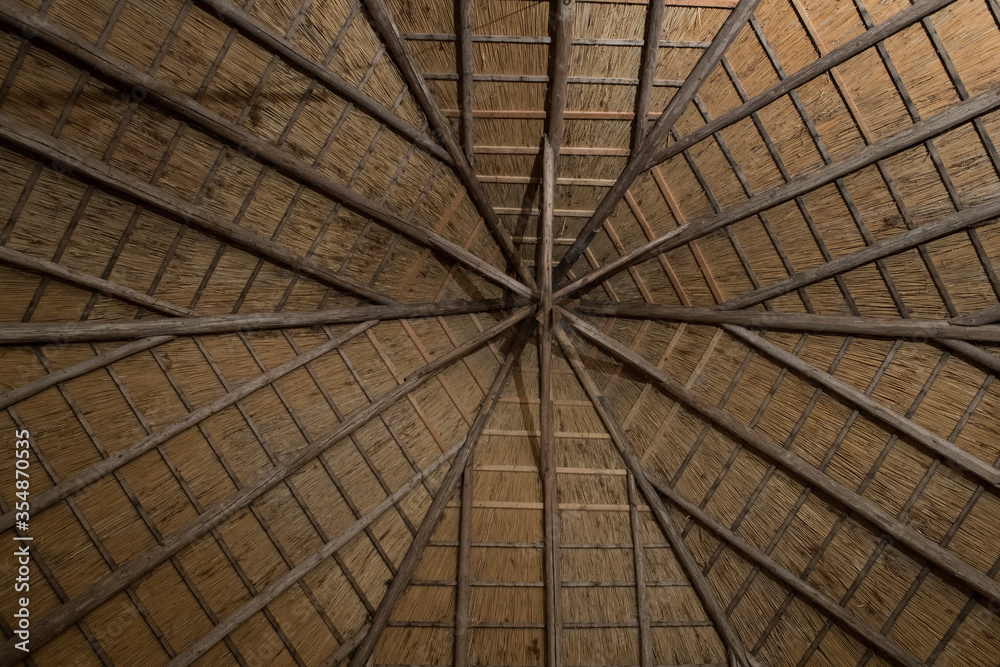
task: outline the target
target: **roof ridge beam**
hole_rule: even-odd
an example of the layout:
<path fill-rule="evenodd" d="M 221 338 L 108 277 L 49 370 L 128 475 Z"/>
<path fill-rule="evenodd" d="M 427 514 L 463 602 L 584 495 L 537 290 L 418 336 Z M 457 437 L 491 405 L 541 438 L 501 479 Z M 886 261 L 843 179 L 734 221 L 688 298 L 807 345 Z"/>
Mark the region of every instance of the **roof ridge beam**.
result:
<path fill-rule="evenodd" d="M 318 81 L 333 92 L 350 102 L 435 158 L 453 167 L 451 157 L 443 148 L 392 111 L 316 61 L 291 41 L 274 35 L 262 24 L 239 7 L 225 0 L 194 0 L 221 21 L 231 26 L 268 51 L 278 55 L 308 77 Z"/>
<path fill-rule="evenodd" d="M 454 135 L 451 128 L 417 68 L 410 52 L 393 21 L 391 13 L 383 0 L 363 0 L 372 24 L 382 39 L 408 87 L 410 94 L 414 96 L 426 115 L 431 127 L 453 160 L 455 171 L 473 203 L 489 229 L 504 257 L 520 278 L 529 288 L 534 289 L 535 284 L 530 274 L 522 264 L 506 232 L 503 228 L 482 185 Z M 518 290 L 513 291 L 524 294 Z"/>
<path fill-rule="evenodd" d="M 865 336 L 919 340 L 932 339 L 952 339 L 1000 343 L 1000 325 L 960 326 L 948 320 L 863 317 L 770 311 L 720 310 L 690 306 L 581 300 L 572 309 L 578 312 L 594 315 L 639 319 L 652 319 L 713 325 L 727 324 L 755 328 L 849 336 Z"/>
<path fill-rule="evenodd" d="M 606 336 L 576 316 L 563 310 L 562 314 L 583 337 L 602 348 L 616 359 L 652 379 L 657 386 L 722 431 L 746 444 L 749 448 L 776 464 L 798 480 L 836 502 L 922 559 L 931 564 L 953 581 L 993 602 L 1000 604 L 1000 583 L 994 580 L 914 529 L 891 516 L 871 501 L 851 490 L 760 433 L 751 429 L 682 385 L 671 377 L 616 341 Z"/>
<path fill-rule="evenodd" d="M 455 491 L 460 480 L 507 383 L 514 365 L 519 359 L 532 325 L 530 321 L 523 325 L 511 344 L 506 357 L 489 390 L 482 400 L 479 412 L 453 462 L 440 486 L 389 587 L 372 618 L 370 629 L 349 663 L 351 667 L 361 667 L 366 664 L 374 651 L 380 637 L 411 579 L 423 553 L 444 513 L 448 502 Z"/>
<path fill-rule="evenodd" d="M 591 401 L 595 410 L 606 428 L 621 458 L 630 472 L 667 539 L 678 562 L 690 581 L 702 605 L 712 621 L 720 638 L 726 646 L 731 660 L 743 667 L 753 667 L 743 643 L 698 563 L 664 505 L 647 478 L 625 432 L 610 412 L 605 398 L 584 366 L 576 347 L 564 330 L 559 330 L 556 335 L 565 356 Z"/>
<path fill-rule="evenodd" d="M 218 114 L 122 61 L 90 44 L 74 33 L 15 5 L 0 3 L 0 22 L 34 33 L 34 37 L 61 56 L 77 61 L 122 86 L 144 91 L 149 99 L 176 115 L 249 154 L 254 159 L 267 165 L 385 227 L 403 235 L 419 245 L 429 248 L 491 281 L 524 296 L 530 296 L 530 289 L 463 248 L 433 232 L 408 222 L 391 211 L 340 184 L 310 165 L 227 120 Z M 52 146 L 60 143 L 38 131 L 30 132 Z M 80 156 L 82 160 L 100 165 L 99 170 L 109 171 L 108 165 Z M 372 290 L 364 286 L 357 287 L 372 294 Z M 148 188 L 148 184 L 126 177 Z M 9 121 L 4 116 L 2 126 Z M 377 301 L 374 295 L 365 297 Z M 76 152 L 66 148 L 65 153 Z"/>
<path fill-rule="evenodd" d="M 634 265 L 696 240 L 716 230 L 807 193 L 886 158 L 911 148 L 982 115 L 1000 108 L 1000 87 L 996 87 L 954 105 L 930 118 L 915 123 L 906 129 L 871 144 L 845 158 L 814 170 L 709 216 L 677 227 L 559 289 L 554 297 L 562 298 L 602 281 Z M 1000 214 L 1000 200 L 994 200 L 950 214 L 937 222 L 924 225 L 870 245 L 821 265 L 725 302 L 727 309 L 744 308 L 770 298 L 784 290 L 793 290 L 894 253 L 902 251 L 983 222 Z"/>
<path fill-rule="evenodd" d="M 525 298 L 503 298 L 497 299 L 410 304 L 403 303 L 296 312 L 289 311 L 192 316 L 164 319 L 150 319 L 134 321 L 103 321 L 93 320 L 63 323 L 13 323 L 0 325 L 0 345 L 11 345 L 82 342 L 131 339 L 152 336 L 186 336 L 321 326 L 355 323 L 371 320 L 379 321 L 446 316 L 512 309 L 528 305 Z"/>
<path fill-rule="evenodd" d="M 648 133 L 639 151 L 634 153 L 611 189 L 607 192 L 595 211 L 582 228 L 575 242 L 565 254 L 554 272 L 554 280 L 561 280 L 580 257 L 603 223 L 625 196 L 635 179 L 649 168 L 647 164 L 657 147 L 665 143 L 671 129 L 684 112 L 704 82 L 718 64 L 728 47 L 736 38 L 752 15 L 760 0 L 740 0 L 717 32 L 712 41 Z"/>
<path fill-rule="evenodd" d="M 779 564 L 761 550 L 730 530 L 695 504 L 690 502 L 672 488 L 647 474 L 648 482 L 660 493 L 667 497 L 678 509 L 691 517 L 706 529 L 737 552 L 786 586 L 817 609 L 840 623 L 874 649 L 901 667 L 920 667 L 925 664 L 895 642 L 877 631 L 852 611 L 843 607 Z"/>
<path fill-rule="evenodd" d="M 528 317 L 530 310 L 525 308 L 487 329 L 484 333 L 447 353 L 410 374 L 405 381 L 376 401 L 356 412 L 326 437 L 276 465 L 268 473 L 221 500 L 159 544 L 140 554 L 106 576 L 87 590 L 54 609 L 34 626 L 32 639 L 40 646 L 47 643 L 136 580 L 150 573 L 159 565 L 227 519 L 233 516 L 304 465 L 353 433 L 371 419 L 434 377 L 450 365 L 485 345 Z M 33 508 L 51 505 L 119 468 L 140 454 L 133 447 L 119 452 L 41 494 L 32 502 Z M 17 659 L 13 638 L 0 645 L 0 667 L 10 667 Z M 0 516 L 0 532 L 9 529 L 13 521 L 13 511 Z M 363 323 L 348 332 L 352 336 L 371 327 L 374 323 Z M 149 437 L 162 437 L 162 431 Z M 155 445 L 149 445 L 142 451 L 147 451 Z M 341 345 L 347 338 L 338 339 Z"/>

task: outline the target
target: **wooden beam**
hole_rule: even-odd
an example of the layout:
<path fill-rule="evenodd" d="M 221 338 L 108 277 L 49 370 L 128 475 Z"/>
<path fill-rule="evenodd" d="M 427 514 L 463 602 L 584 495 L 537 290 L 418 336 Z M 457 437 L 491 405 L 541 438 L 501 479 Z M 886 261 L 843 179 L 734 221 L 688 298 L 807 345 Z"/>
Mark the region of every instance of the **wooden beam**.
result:
<path fill-rule="evenodd" d="M 931 118 L 922 120 L 895 134 L 873 143 L 843 159 L 826 165 L 705 218 L 684 224 L 593 271 L 557 291 L 555 298 L 562 298 L 598 283 L 636 264 L 696 240 L 718 229 L 793 199 L 886 158 L 911 148 L 1000 107 L 1000 86 L 951 106 Z M 733 308 L 743 308 L 773 297 L 786 289 L 795 289 L 896 252 L 900 252 L 948 234 L 983 222 L 998 215 L 1000 204 L 995 200 L 945 216 L 941 221 L 916 228 L 849 254 L 732 300 Z"/>
<path fill-rule="evenodd" d="M 353 280 L 338 275 L 317 260 L 299 255 L 221 217 L 121 171 L 114 169 L 55 139 L 5 115 L 0 112 L 0 140 L 45 161 L 70 169 L 74 177 L 95 183 L 184 224 L 188 224 L 243 250 L 318 281 L 325 285 L 376 303 L 389 304 L 395 300 Z M 70 272 L 63 271 L 63 280 L 76 275 Z M 1 12 L 12 5 L 0 5 Z"/>
<path fill-rule="evenodd" d="M 656 71 L 657 58 L 660 45 L 660 38 L 663 28 L 664 4 L 660 2 L 651 2 L 648 6 L 646 14 L 646 29 L 639 73 L 639 83 L 636 96 L 631 149 L 635 152 L 640 150 L 646 137 L 650 103 Z"/>
<path fill-rule="evenodd" d="M 409 493 L 422 484 L 460 450 L 461 442 L 439 456 L 426 468 L 419 471 L 398 489 L 353 523 L 343 532 L 279 577 L 231 614 L 212 628 L 209 632 L 190 644 L 168 663 L 168 667 L 183 667 L 194 662 L 257 613 L 261 611 L 310 572 L 349 543 L 353 539 L 360 535 L 378 519 L 405 498 Z"/>
<path fill-rule="evenodd" d="M 453 462 L 424 517 L 419 529 L 398 568 L 397 572 L 371 620 L 371 627 L 349 663 L 351 667 L 361 667 L 367 664 L 390 617 L 408 585 L 424 551 L 444 513 L 448 501 L 456 490 L 460 479 L 466 469 L 487 423 L 492 415 L 515 364 L 519 359 L 531 328 L 531 322 L 522 327 L 508 349 L 507 355 L 481 405 L 480 410 Z"/>
<path fill-rule="evenodd" d="M 787 77 L 779 83 L 718 117 L 665 149 L 653 155 L 646 167 L 647 169 L 681 153 L 699 142 L 736 123 L 808 82 L 826 73 L 849 59 L 923 19 L 933 13 L 951 4 L 955 0 L 920 0 L 905 9 L 894 14 L 887 19 Z"/>
<path fill-rule="evenodd" d="M 1000 584 L 906 524 L 889 515 L 871 501 L 849 489 L 755 430 L 749 428 L 681 384 L 637 354 L 605 335 L 571 313 L 561 311 L 562 316 L 583 336 L 628 366 L 652 379 L 659 388 L 721 430 L 785 470 L 804 484 L 846 508 L 914 554 L 937 567 L 939 571 L 966 588 L 1000 605 Z"/>
<path fill-rule="evenodd" d="M 466 161 L 473 165 L 474 123 L 472 95 L 474 80 L 473 32 L 472 23 L 474 10 L 472 0 L 455 0 L 455 26 L 457 42 L 459 79 L 458 94 L 458 100 L 461 114 L 460 119 L 461 144 Z"/>
<path fill-rule="evenodd" d="M 585 367 L 575 346 L 564 330 L 557 333 L 557 339 L 577 377 L 592 402 L 594 408 L 609 434 L 624 463 L 633 477 L 670 545 L 675 557 L 694 588 L 703 607 L 711 620 L 731 659 L 743 667 L 752 667 L 742 641 L 677 527 L 671 518 L 664 504 L 647 479 L 625 432 L 611 413 L 605 398 Z"/>
<path fill-rule="evenodd" d="M 540 310 L 541 320 L 538 329 L 539 394 L 540 454 L 543 500 L 544 553 L 543 558 L 545 593 L 546 666 L 557 667 L 561 664 L 562 604 L 559 545 L 560 539 L 560 523 L 557 482 L 555 429 L 552 399 L 552 310 L 545 311 L 543 306 Z"/>
<path fill-rule="evenodd" d="M 1000 486 L 1000 471 L 945 439 L 888 408 L 845 382 L 825 372 L 769 341 L 739 326 L 724 324 L 722 326 L 729 334 L 823 388 L 865 414 L 937 455 L 948 465 L 975 478 L 977 482 L 994 487 Z"/>
<path fill-rule="evenodd" d="M 150 573 L 163 562 L 243 509 L 303 466 L 358 429 L 374 417 L 434 377 L 447 367 L 482 347 L 528 317 L 530 309 L 522 309 L 474 338 L 409 375 L 406 380 L 381 398 L 355 413 L 328 435 L 271 468 L 263 475 L 213 505 L 161 543 L 147 550 L 107 575 L 87 590 L 54 609 L 32 626 L 32 639 L 36 647 L 46 644 L 136 580 Z M 33 498 L 31 507 L 35 513 L 112 472 L 139 455 L 133 446 L 120 451 Z M 8 667 L 18 660 L 13 645 L 16 639 L 10 639 L 0 646 L 0 667 Z M 0 515 L 0 533 L 13 525 L 14 511 Z M 350 336 L 370 327 L 365 323 L 351 330 Z M 162 431 L 149 437 L 162 437 Z M 185 427 L 175 430 L 174 434 L 181 432 Z"/>
<path fill-rule="evenodd" d="M 749 19 L 760 0 L 740 0 L 716 34 L 711 45 L 702 55 L 680 88 L 671 99 L 663 113 L 649 131 L 640 150 L 635 151 L 614 185 L 606 194 L 590 219 L 586 222 L 577 239 L 564 256 L 554 272 L 554 280 L 561 280 L 581 256 L 587 246 L 604 222 L 626 195 L 628 189 L 637 177 L 648 168 L 647 164 L 656 149 L 666 141 L 669 132 L 684 112 L 700 88 Z"/>
<path fill-rule="evenodd" d="M 991 324 L 1000 321 L 1000 304 L 996 304 L 979 310 L 956 317 L 951 320 L 954 324 L 964 327 L 973 327 Z"/>
<path fill-rule="evenodd" d="M 507 233 L 502 227 L 482 186 L 454 136 L 450 125 L 443 115 L 415 64 L 408 48 L 395 25 L 389 9 L 383 0 L 363 0 L 372 24 L 381 37 L 407 85 L 409 90 L 423 110 L 431 127 L 453 160 L 456 173 L 493 236 L 504 257 L 524 283 L 533 289 L 535 285 L 530 273 L 521 265 L 520 258 L 514 250 Z"/>
<path fill-rule="evenodd" d="M 312 58 L 292 42 L 277 36 L 238 5 L 226 0 L 195 0 L 196 4 L 200 5 L 217 18 L 235 29 L 268 51 L 279 56 L 309 78 L 313 79 L 368 114 L 391 130 L 414 144 L 435 158 L 451 166 L 452 162 L 447 152 L 419 129 L 410 125 L 395 113 Z"/>
<path fill-rule="evenodd" d="M 378 321 L 445 316 L 512 309 L 526 305 L 526 299 L 508 298 L 473 301 L 460 301 L 413 304 L 404 303 L 301 312 L 280 312 L 216 315 L 162 319 L 115 321 L 92 320 L 62 323 L 15 323 L 0 325 L 0 345 L 88 342 L 92 341 L 133 339 L 150 336 L 187 336 L 358 323 L 370 320 Z"/>
<path fill-rule="evenodd" d="M 455 626 L 454 647 L 454 667 L 467 667 L 469 660 L 469 612 L 471 600 L 471 561 L 475 468 L 474 457 L 470 456 L 469 461 L 463 474 L 459 531 L 458 558 L 456 580 Z"/>
<path fill-rule="evenodd" d="M 805 581 L 777 563 L 760 549 L 733 532 L 698 506 L 684 498 L 674 489 L 650 476 L 646 476 L 652 486 L 671 501 L 679 510 L 687 514 L 735 551 L 790 589 L 821 612 L 832 618 L 865 643 L 900 667 L 919 667 L 925 664 L 893 641 L 877 631 L 852 611 L 839 605 Z"/>
<path fill-rule="evenodd" d="M 728 324 L 755 328 L 848 336 L 866 336 L 923 341 L 930 339 L 951 339 L 993 342 L 1000 342 L 1000 326 L 959 326 L 947 320 L 880 318 L 767 311 L 728 310 L 659 304 L 580 301 L 573 309 L 578 312 L 595 315 L 639 319 L 650 319 L 716 325 Z"/>
<path fill-rule="evenodd" d="M 523 285 L 456 244 L 428 230 L 410 223 L 384 207 L 363 197 L 282 149 L 274 146 L 152 77 L 90 44 L 78 35 L 14 5 L 4 4 L 0 6 L 0 22 L 35 33 L 35 38 L 59 55 L 78 62 L 123 87 L 143 91 L 147 98 L 187 121 L 197 126 L 291 178 L 342 204 L 349 209 L 378 223 L 502 286 L 526 297 L 531 292 Z M 3 116 L 0 126 L 4 126 L 3 138 L 16 143 L 20 139 L 29 138 L 35 149 L 52 152 L 61 143 L 14 120 Z M 68 147 L 63 147 L 56 152 L 77 156 L 76 162 L 85 162 L 96 166 L 97 172 L 110 171 L 105 164 Z M 116 180 L 127 178 L 147 189 L 152 187 L 127 175 Z M 104 173 L 90 175 L 91 180 L 105 182 Z M 13 132 L 6 126 L 16 122 L 19 131 Z M 375 292 L 364 286 L 355 286 L 371 294 Z M 338 282 L 345 283 L 346 279 L 337 276 Z M 324 270 L 329 276 L 336 276 L 334 272 Z M 44 156 L 59 162 L 57 157 Z"/>
<path fill-rule="evenodd" d="M 639 520 L 638 506 L 639 498 L 634 475 L 630 471 L 627 475 L 628 494 L 630 509 L 630 524 L 633 540 L 632 544 L 638 628 L 639 652 L 639 667 L 652 667 L 653 663 L 651 640 L 651 617 L 647 589 L 647 583 L 645 573 L 645 563 L 644 544 L 642 538 L 642 525 Z"/>
<path fill-rule="evenodd" d="M 558 159 L 563 137 L 563 129 L 566 104 L 566 95 L 573 50 L 573 28 L 575 13 L 575 0 L 558 0 L 550 4 L 549 28 L 552 33 L 549 51 L 549 65 L 548 116 L 546 134 L 552 150 L 554 160 Z"/>

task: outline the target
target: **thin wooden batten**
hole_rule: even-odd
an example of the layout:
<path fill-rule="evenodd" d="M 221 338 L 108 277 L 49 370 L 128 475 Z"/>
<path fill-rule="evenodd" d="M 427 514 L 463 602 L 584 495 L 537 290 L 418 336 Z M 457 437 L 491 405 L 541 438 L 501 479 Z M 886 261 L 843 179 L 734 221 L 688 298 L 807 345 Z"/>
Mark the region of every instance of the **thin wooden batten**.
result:
<path fill-rule="evenodd" d="M 886 158 L 911 148 L 1000 107 L 1000 87 L 996 87 L 950 107 L 895 134 L 873 143 L 843 159 L 824 166 L 700 220 L 689 222 L 654 239 L 557 290 L 555 298 L 564 298 L 594 284 L 608 280 L 612 276 L 634 265 L 699 239 L 716 230 L 807 193 Z M 730 300 L 726 308 L 744 308 L 781 294 L 835 275 L 880 258 L 912 248 L 949 234 L 987 221 L 1000 215 L 1000 198 L 950 214 L 940 220 L 874 243 L 866 247 Z"/>
<path fill-rule="evenodd" d="M 460 264 L 489 280 L 525 297 L 532 292 L 522 284 L 463 248 L 433 232 L 406 221 L 391 211 L 338 183 L 322 172 L 228 120 L 119 59 L 93 46 L 74 33 L 13 5 L 0 5 L 0 21 L 33 34 L 49 48 L 92 69 L 122 86 L 143 91 L 152 101 L 284 174 L 372 220 Z M 43 134 L 18 123 L 21 135 L 29 134 L 41 139 Z M 108 170 L 107 165 L 81 155 L 82 160 L 96 164 L 98 170 Z M 151 187 L 128 175 L 117 180 L 130 179 L 146 187 Z M 4 117 L 0 127 L 18 122 Z M 49 148 L 62 143 L 46 137 Z M 16 137 L 5 131 L 3 138 L 15 141 Z M 373 292 L 363 285 L 355 288 Z M 68 154 L 77 152 L 67 148 L 63 152 Z M 266 244 L 276 245 L 267 239 Z M 340 282 L 347 280 L 338 276 Z"/>
<path fill-rule="evenodd" d="M 577 312 L 596 315 L 641 319 L 657 319 L 669 321 L 719 325 L 726 324 L 757 328 L 850 336 L 865 336 L 919 340 L 936 339 L 951 339 L 993 342 L 1000 342 L 1000 326 L 959 326 L 948 320 L 939 320 L 908 318 L 879 318 L 768 311 L 728 310 L 659 304 L 581 301 L 572 308 Z"/>
<path fill-rule="evenodd" d="M 565 331 L 561 330 L 556 333 L 558 342 L 577 377 L 591 401 L 595 410 L 608 432 L 616 448 L 671 546 L 676 559 L 691 583 L 701 603 L 714 625 L 732 660 L 741 667 L 753 667 L 748 659 L 745 646 L 708 581 L 661 500 L 646 477 L 625 432 L 611 414 L 604 397 L 586 369 L 574 344 Z"/>
<path fill-rule="evenodd" d="M 408 376 L 406 380 L 381 398 L 355 413 L 327 436 L 275 466 L 266 474 L 215 504 L 163 542 L 135 557 L 79 595 L 56 608 L 32 626 L 32 640 L 38 647 L 47 643 L 130 584 L 153 571 L 160 564 L 244 508 L 311 460 L 360 428 L 371 419 L 434 377 L 450 365 L 477 350 L 522 321 L 531 313 L 528 309 L 524 309 L 491 327 L 482 334 L 436 359 Z M 32 507 L 43 501 L 50 505 L 119 468 L 137 455 L 123 450 L 32 499 Z M 0 646 L 0 667 L 8 667 L 18 660 L 14 637 Z M 0 516 L 0 531 L 9 529 L 13 521 L 13 511 Z M 368 327 L 366 322 L 348 332 L 355 335 Z"/>
<path fill-rule="evenodd" d="M 411 579 L 421 557 L 444 513 L 448 501 L 454 493 L 472 455 L 508 381 L 514 365 L 519 358 L 531 328 L 529 321 L 520 330 L 511 344 L 506 357 L 482 403 L 476 418 L 424 517 L 420 526 L 398 568 L 397 572 L 371 620 L 371 627 L 350 661 L 350 667 L 360 667 L 366 664 L 374 651 L 380 637 Z"/>
<path fill-rule="evenodd" d="M 697 413 L 704 419 L 787 471 L 801 482 L 837 502 L 910 551 L 935 566 L 956 583 L 1000 605 L 1000 584 L 909 526 L 892 517 L 868 499 L 852 491 L 760 433 L 749 428 L 681 384 L 637 354 L 605 335 L 571 313 L 562 310 L 562 316 L 584 337 L 630 367 L 650 378 L 665 392 Z"/>
<path fill-rule="evenodd" d="M 498 218 L 486 193 L 453 133 L 450 125 L 444 116 L 414 62 L 411 54 L 394 22 L 390 11 L 383 0 L 363 0 L 373 26 L 381 38 L 407 85 L 409 90 L 423 110 L 433 130 L 453 160 L 455 171 L 506 260 L 525 284 L 533 289 L 535 285 L 530 273 L 523 266 Z"/>
<path fill-rule="evenodd" d="M 666 141 L 669 131 L 680 118 L 704 82 L 721 59 L 729 45 L 734 41 L 749 19 L 760 0 L 740 0 L 716 34 L 711 44 L 702 55 L 654 125 L 648 132 L 640 149 L 633 152 L 626 166 L 612 187 L 606 194 L 554 271 L 554 280 L 561 280 L 581 256 L 599 228 L 622 200 L 633 182 L 642 172 L 648 169 L 647 164 L 654 150 Z"/>
<path fill-rule="evenodd" d="M 459 301 L 412 304 L 403 303 L 312 311 L 256 313 L 194 316 L 165 319 L 151 319 L 127 321 L 105 321 L 93 320 L 63 323 L 16 323 L 0 325 L 0 345 L 15 345 L 45 343 L 71 343 L 110 340 L 123 340 L 154 336 L 188 336 L 357 323 L 371 320 L 376 322 L 402 319 L 434 317 L 507 310 L 527 305 L 526 299 L 507 298 L 471 301 Z"/>

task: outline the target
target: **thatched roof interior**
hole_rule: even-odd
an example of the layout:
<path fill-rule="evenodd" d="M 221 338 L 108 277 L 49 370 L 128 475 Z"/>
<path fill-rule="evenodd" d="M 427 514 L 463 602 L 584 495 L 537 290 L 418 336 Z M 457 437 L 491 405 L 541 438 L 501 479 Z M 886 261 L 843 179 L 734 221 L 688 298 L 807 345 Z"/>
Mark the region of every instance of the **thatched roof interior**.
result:
<path fill-rule="evenodd" d="M 7 547 L 0 551 L 0 665 L 18 665 L 734 666 L 1000 666 L 1000 198 L 1000 3 L 989 0 L 246 0 L 0 0 L 0 530 Z M 16 547 L 30 544 L 30 653 L 21 650 Z M 20 524 L 15 440 L 29 430 L 30 521 Z"/>

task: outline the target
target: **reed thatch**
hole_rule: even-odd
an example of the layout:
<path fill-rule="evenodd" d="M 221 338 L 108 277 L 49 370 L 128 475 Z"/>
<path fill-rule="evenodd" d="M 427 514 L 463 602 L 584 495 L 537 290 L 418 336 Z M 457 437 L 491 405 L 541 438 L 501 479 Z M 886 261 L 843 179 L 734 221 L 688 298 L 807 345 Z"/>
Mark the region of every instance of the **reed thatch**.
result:
<path fill-rule="evenodd" d="M 0 0 L 0 532 L 0 665 L 153 665 L 756 666 L 1000 666 L 1000 152 L 1000 4 L 995 0 L 456 0 Z M 19 524 L 15 444 L 18 430 L 30 430 L 30 521 Z M 17 592 L 17 546 L 30 544 L 30 593 Z M 30 598 L 28 654 L 19 645 L 21 596 Z"/>

